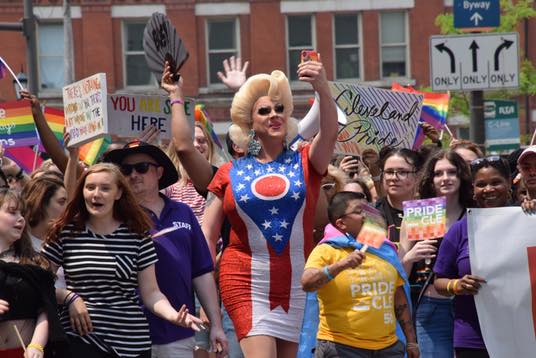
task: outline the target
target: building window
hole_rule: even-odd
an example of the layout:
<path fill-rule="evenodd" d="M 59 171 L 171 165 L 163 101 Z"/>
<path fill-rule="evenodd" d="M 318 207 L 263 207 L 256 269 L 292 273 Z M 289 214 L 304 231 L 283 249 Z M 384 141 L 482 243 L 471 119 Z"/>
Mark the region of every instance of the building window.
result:
<path fill-rule="evenodd" d="M 334 40 L 335 62 L 335 79 L 360 79 L 360 38 L 357 14 L 341 14 L 334 16 Z"/>
<path fill-rule="evenodd" d="M 63 23 L 40 23 L 38 29 L 39 72 L 39 83 L 40 90 L 50 90 L 61 89 L 65 85 L 64 80 L 64 44 Z"/>
<path fill-rule="evenodd" d="M 298 15 L 296 16 L 287 16 L 288 65 L 288 69 L 289 71 L 288 76 L 290 80 L 298 80 L 297 73 L 297 67 L 301 60 L 300 56 L 302 49 L 307 49 L 311 50 L 315 48 L 313 25 L 314 21 L 312 15 Z"/>
<path fill-rule="evenodd" d="M 155 86 L 156 82 L 152 73 L 149 69 L 146 62 L 143 47 L 143 35 L 146 24 L 146 22 L 124 22 L 123 25 L 124 71 L 124 83 L 125 87 L 142 87 Z"/>
<path fill-rule="evenodd" d="M 219 18 L 217 19 L 209 19 L 206 24 L 207 44 L 207 63 L 209 84 L 217 84 L 221 83 L 217 75 L 217 71 L 222 71 L 223 67 L 222 61 L 232 56 L 239 56 L 239 26 L 236 18 L 227 18 L 225 19 Z"/>
<path fill-rule="evenodd" d="M 408 62 L 407 17 L 405 12 L 387 12 L 381 14 L 380 22 L 381 44 L 381 78 L 392 77 L 408 77 L 407 66 Z"/>

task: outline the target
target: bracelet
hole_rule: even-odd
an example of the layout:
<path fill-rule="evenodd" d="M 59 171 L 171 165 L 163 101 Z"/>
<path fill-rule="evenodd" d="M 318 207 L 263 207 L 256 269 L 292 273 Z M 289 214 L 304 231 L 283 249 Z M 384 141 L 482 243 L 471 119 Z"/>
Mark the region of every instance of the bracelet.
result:
<path fill-rule="evenodd" d="M 32 348 L 33 348 L 39 351 L 44 354 L 44 347 L 40 344 L 31 342 L 27 347 L 27 349 Z"/>
<path fill-rule="evenodd" d="M 171 106 L 175 104 L 182 104 L 180 105 L 184 104 L 184 101 L 180 99 L 173 99 L 175 100 L 171 100 L 170 103 Z"/>
<path fill-rule="evenodd" d="M 335 278 L 330 274 L 328 267 L 328 265 L 326 265 L 323 270 L 324 273 L 330 282 L 332 280 Z"/>
<path fill-rule="evenodd" d="M 68 307 L 77 299 L 81 297 L 78 294 L 74 293 L 70 300 L 67 303 L 67 307 Z"/>
<path fill-rule="evenodd" d="M 451 285 L 453 280 L 452 279 L 448 281 L 447 288 L 446 287 L 447 293 L 452 294 L 454 293 L 450 291 Z"/>
<path fill-rule="evenodd" d="M 406 345 L 407 348 L 419 348 L 419 347 L 418 343 L 412 342 L 408 342 Z"/>
<path fill-rule="evenodd" d="M 457 287 L 457 282 L 458 284 L 459 279 L 455 279 L 453 283 L 452 290 L 455 296 L 456 295 L 461 291 L 458 291 L 456 287 Z"/>
<path fill-rule="evenodd" d="M 74 294 L 73 290 L 72 292 L 71 290 L 65 297 L 63 303 L 64 306 L 68 304 L 67 303 L 69 299 L 70 296 Z"/>

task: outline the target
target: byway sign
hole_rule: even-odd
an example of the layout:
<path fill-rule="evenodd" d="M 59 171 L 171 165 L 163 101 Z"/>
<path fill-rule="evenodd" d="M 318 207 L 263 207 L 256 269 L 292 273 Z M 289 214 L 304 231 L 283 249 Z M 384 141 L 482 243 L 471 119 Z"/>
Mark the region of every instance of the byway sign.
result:
<path fill-rule="evenodd" d="M 485 28 L 491 28 L 498 27 L 500 23 L 500 0 L 455 0 L 453 5 L 454 23 L 455 28 L 471 29 L 474 31 L 481 31 Z"/>
<path fill-rule="evenodd" d="M 480 90 L 519 87 L 518 33 L 494 33 L 492 34 L 437 36 L 431 36 L 430 43 L 431 82 L 434 91 L 455 90 Z"/>

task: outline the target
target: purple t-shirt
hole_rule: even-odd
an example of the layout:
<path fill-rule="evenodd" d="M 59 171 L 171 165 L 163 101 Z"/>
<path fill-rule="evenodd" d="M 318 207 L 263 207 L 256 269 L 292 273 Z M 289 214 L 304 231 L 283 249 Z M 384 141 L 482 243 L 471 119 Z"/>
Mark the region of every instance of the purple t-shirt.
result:
<path fill-rule="evenodd" d="M 185 303 L 190 313 L 195 313 L 193 279 L 214 270 L 212 259 L 204 236 L 194 214 L 190 208 L 183 203 L 173 201 L 162 195 L 161 196 L 166 202 L 159 219 L 154 213 L 148 211 L 155 226 L 155 232 L 166 228 L 177 227 L 177 229 L 153 240 L 159 262 L 155 264 L 157 282 L 162 293 L 166 296 L 173 307 L 177 310 Z M 144 306 L 144 311 L 149 322 L 150 334 L 153 344 L 165 344 L 193 336 L 194 330 L 177 326 L 157 317 Z"/>
<path fill-rule="evenodd" d="M 440 246 L 436 262 L 434 267 L 434 271 L 439 278 L 460 278 L 467 274 L 471 274 L 471 270 L 470 266 L 467 224 L 467 216 L 464 216 L 461 220 L 455 223 L 449 230 L 445 236 Z M 454 298 L 454 348 L 466 348 L 485 349 L 473 295 L 461 295 Z"/>

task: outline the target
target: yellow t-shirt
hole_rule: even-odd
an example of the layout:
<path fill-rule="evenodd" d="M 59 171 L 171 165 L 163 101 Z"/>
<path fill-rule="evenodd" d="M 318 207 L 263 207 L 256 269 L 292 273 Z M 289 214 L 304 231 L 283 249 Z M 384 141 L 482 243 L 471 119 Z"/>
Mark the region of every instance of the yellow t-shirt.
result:
<path fill-rule="evenodd" d="M 317 338 L 363 349 L 376 350 L 385 348 L 397 342 L 396 329 L 396 319 L 394 309 L 394 296 L 397 287 L 403 285 L 403 280 L 393 266 L 371 253 L 367 253 L 366 258 L 361 265 L 354 269 L 346 269 L 317 291 L 318 295 L 320 314 L 320 320 Z M 346 258 L 354 249 L 338 249 L 326 244 L 320 244 L 313 250 L 306 263 L 305 269 L 312 268 L 320 269 Z"/>

